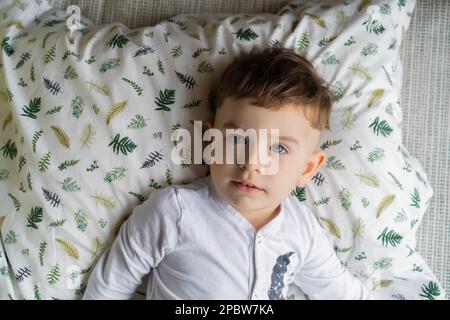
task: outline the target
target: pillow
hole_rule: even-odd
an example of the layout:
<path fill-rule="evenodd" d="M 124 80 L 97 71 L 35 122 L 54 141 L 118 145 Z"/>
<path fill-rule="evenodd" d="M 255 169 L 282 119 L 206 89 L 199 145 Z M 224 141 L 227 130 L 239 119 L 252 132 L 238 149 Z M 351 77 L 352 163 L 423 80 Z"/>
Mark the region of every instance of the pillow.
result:
<path fill-rule="evenodd" d="M 207 167 L 189 164 L 189 158 L 180 166 L 169 161 L 172 148 L 171 133 L 182 127 L 193 132 L 193 121 L 208 119 L 217 81 L 225 68 L 239 53 L 274 45 L 291 47 L 310 58 L 331 87 L 336 99 L 332 116 L 322 136 L 321 147 L 327 155 L 327 161 L 307 187 L 293 190 L 293 194 L 310 208 L 325 228 L 341 261 L 381 299 L 438 299 L 444 296 L 441 285 L 416 250 L 415 234 L 432 196 L 432 189 L 419 162 L 408 153 L 401 141 L 402 112 L 399 97 L 402 81 L 402 67 L 399 58 L 399 47 L 409 23 L 415 1 L 390 2 L 386 1 L 336 3 L 332 1 L 313 3 L 291 2 L 276 14 L 234 15 L 226 17 L 179 15 L 151 27 L 131 30 L 119 23 L 97 26 L 83 18 L 80 28 L 68 29 L 66 13 L 53 8 L 46 2 L 29 0 L 11 4 L 0 3 L 2 40 L 1 91 L 0 185 L 2 250 L 0 254 L 0 298 L 21 299 L 79 299 L 84 291 L 89 274 L 100 253 L 110 244 L 122 222 L 154 190 L 170 184 L 187 183 L 205 175 Z M 290 286 L 289 299 L 307 299 L 299 287 Z"/>

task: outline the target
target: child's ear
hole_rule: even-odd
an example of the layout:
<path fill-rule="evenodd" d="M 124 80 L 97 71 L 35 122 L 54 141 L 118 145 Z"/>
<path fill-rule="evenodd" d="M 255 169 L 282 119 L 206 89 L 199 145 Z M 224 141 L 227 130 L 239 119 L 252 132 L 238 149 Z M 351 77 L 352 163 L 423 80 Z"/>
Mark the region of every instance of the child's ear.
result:
<path fill-rule="evenodd" d="M 302 173 L 300 174 L 298 182 L 298 186 L 303 187 L 311 180 L 319 169 L 323 164 L 326 158 L 326 155 L 321 151 L 317 151 L 313 153 L 307 158 L 306 162 L 306 166 Z"/>

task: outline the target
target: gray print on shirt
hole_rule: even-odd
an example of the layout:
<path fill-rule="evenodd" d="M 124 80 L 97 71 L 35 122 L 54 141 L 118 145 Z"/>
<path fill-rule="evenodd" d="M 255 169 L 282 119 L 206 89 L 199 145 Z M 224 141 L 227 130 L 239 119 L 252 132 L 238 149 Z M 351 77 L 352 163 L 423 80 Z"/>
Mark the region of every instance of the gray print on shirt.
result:
<path fill-rule="evenodd" d="M 287 267 L 291 261 L 290 261 L 289 257 L 295 253 L 291 251 L 278 257 L 272 271 L 271 280 L 271 286 L 268 292 L 268 296 L 270 300 L 285 300 L 282 294 L 282 290 L 284 286 L 284 282 L 283 279 L 285 274 L 287 270 Z"/>

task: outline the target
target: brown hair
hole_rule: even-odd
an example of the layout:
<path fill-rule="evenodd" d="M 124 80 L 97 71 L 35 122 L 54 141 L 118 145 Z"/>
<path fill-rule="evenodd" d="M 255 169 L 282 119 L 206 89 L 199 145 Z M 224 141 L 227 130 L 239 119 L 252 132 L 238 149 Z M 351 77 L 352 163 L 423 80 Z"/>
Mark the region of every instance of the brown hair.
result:
<path fill-rule="evenodd" d="M 292 49 L 277 46 L 258 51 L 254 48 L 248 53 L 243 53 L 227 66 L 222 75 L 211 107 L 213 112 L 219 108 L 227 97 L 238 98 L 255 98 L 253 105 L 268 108 L 278 108 L 287 103 L 297 103 L 304 108 L 305 117 L 309 120 L 312 127 L 320 130 L 324 128 L 330 117 L 333 101 L 333 96 L 330 90 L 313 65 L 309 60 Z"/>

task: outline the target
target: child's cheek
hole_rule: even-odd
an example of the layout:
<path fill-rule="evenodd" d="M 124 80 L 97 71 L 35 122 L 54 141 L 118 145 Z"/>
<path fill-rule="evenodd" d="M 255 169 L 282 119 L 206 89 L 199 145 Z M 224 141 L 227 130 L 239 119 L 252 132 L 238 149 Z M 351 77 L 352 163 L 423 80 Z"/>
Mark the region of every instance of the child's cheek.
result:
<path fill-rule="evenodd" d="M 262 167 L 262 171 L 264 175 L 272 176 L 277 175 L 278 175 L 283 166 L 286 161 L 286 159 L 284 159 L 283 155 L 275 153 L 276 152 L 272 152 L 268 155 L 267 155 L 263 161 Z"/>

